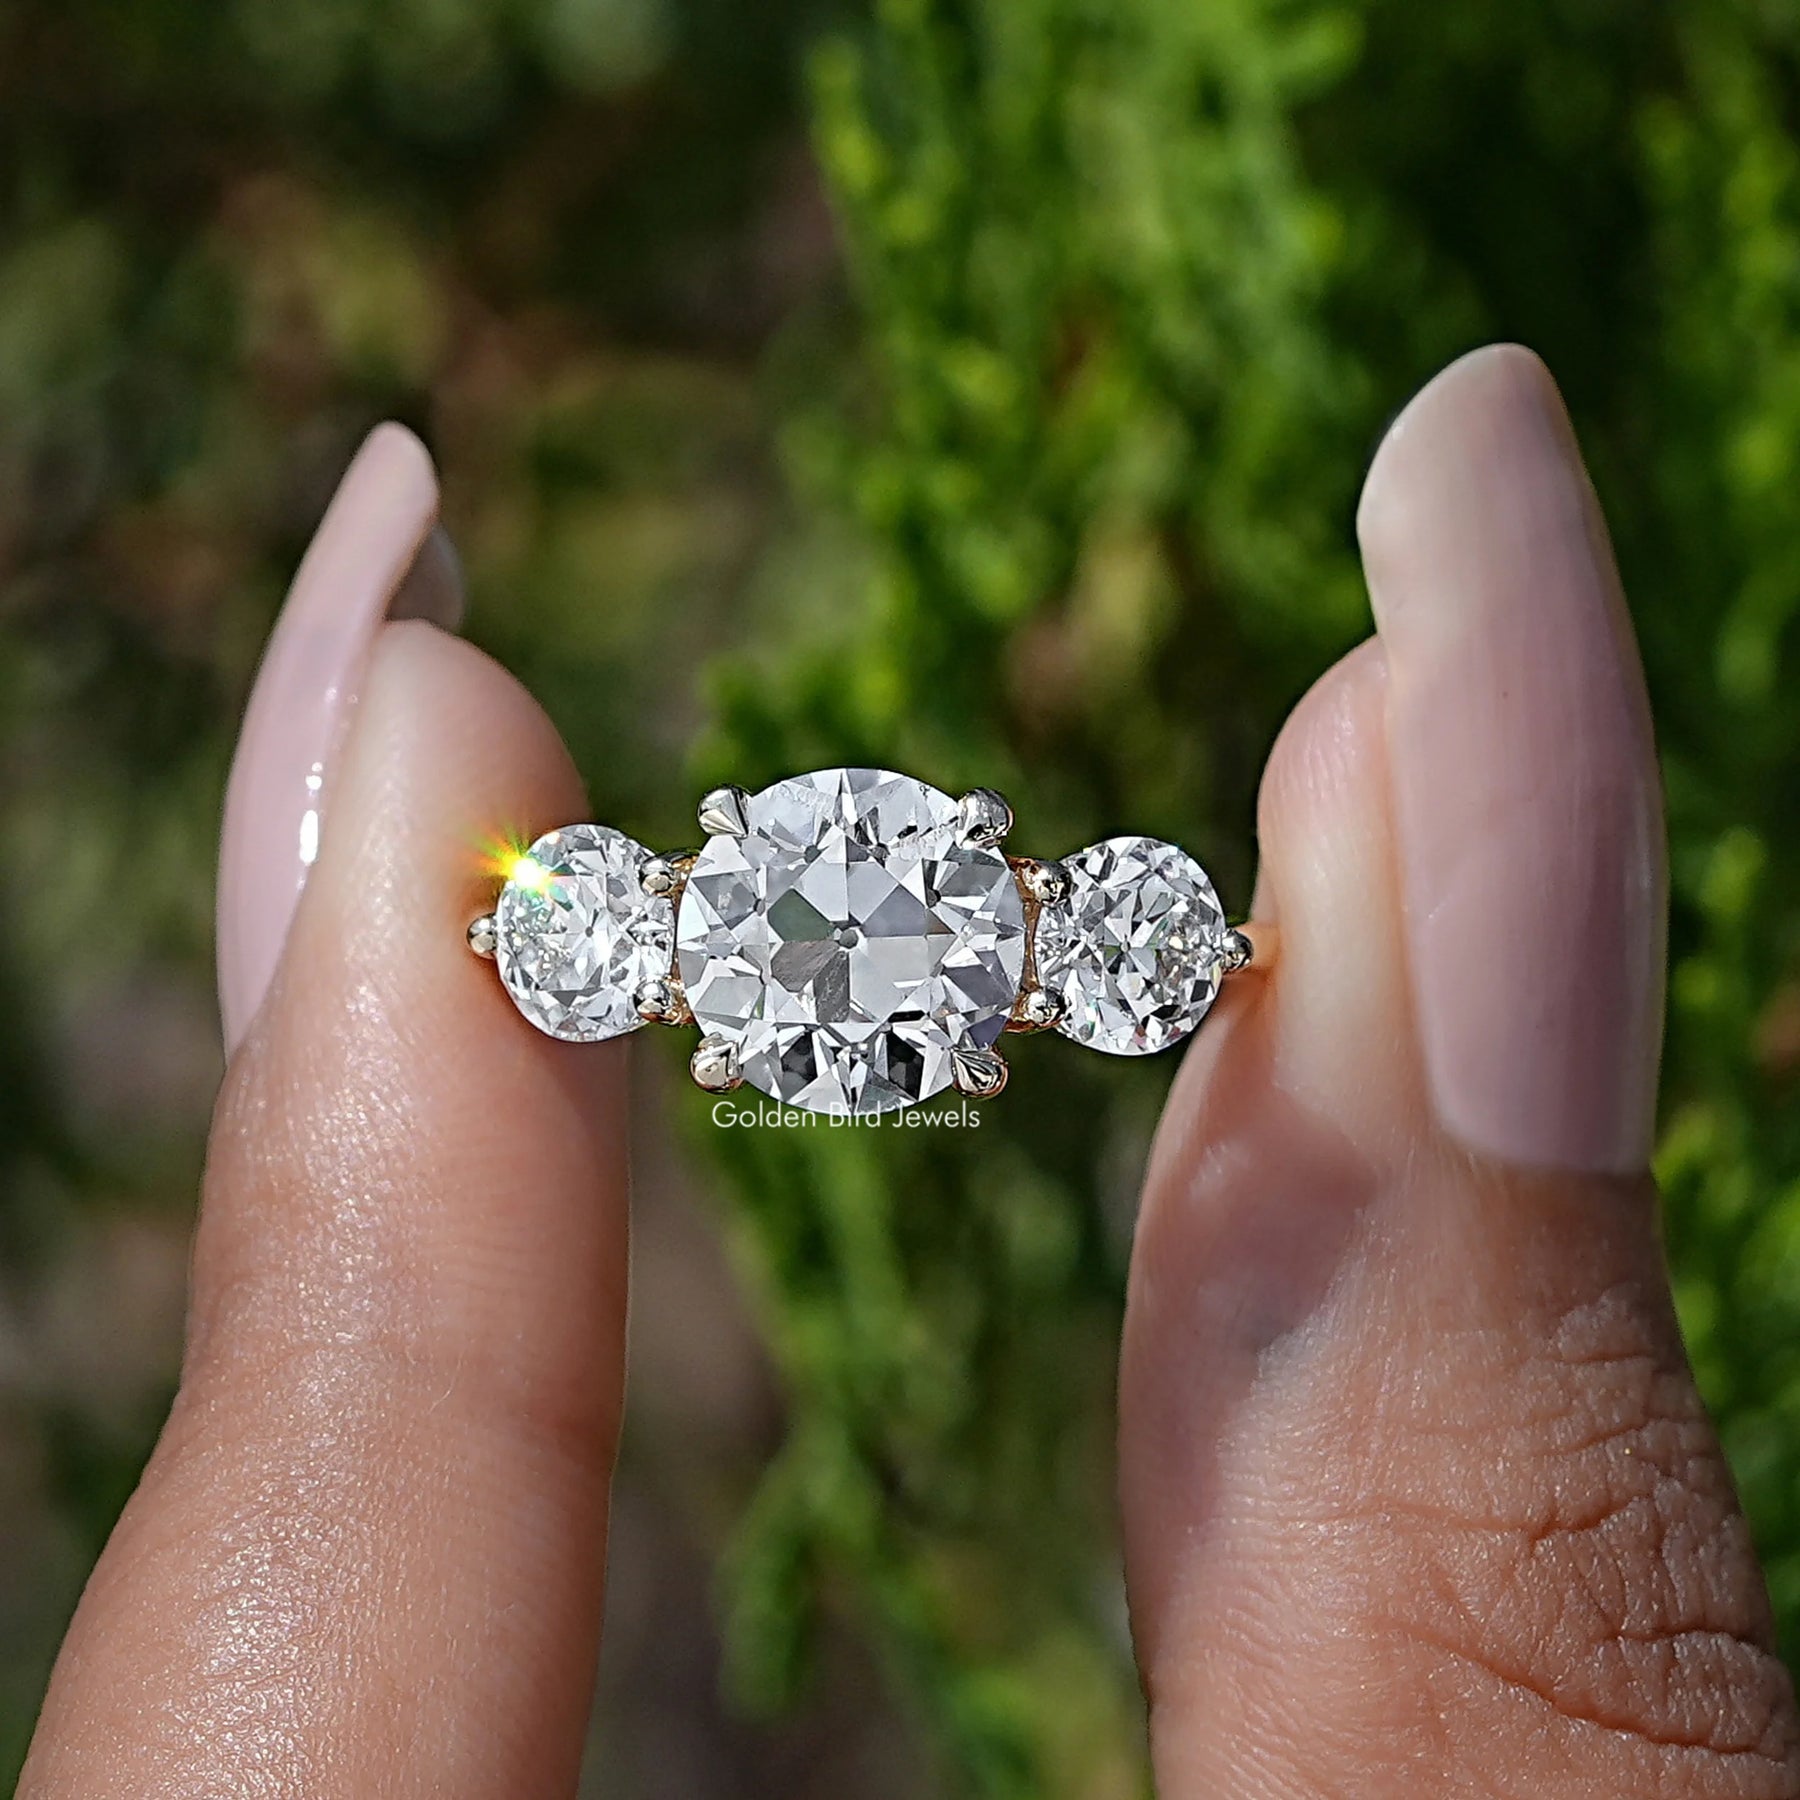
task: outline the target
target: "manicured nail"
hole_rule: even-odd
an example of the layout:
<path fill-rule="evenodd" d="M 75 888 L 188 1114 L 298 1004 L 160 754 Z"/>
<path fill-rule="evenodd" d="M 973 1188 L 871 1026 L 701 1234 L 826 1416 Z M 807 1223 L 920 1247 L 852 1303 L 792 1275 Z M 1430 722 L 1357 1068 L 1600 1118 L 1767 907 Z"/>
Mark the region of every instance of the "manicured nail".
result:
<path fill-rule="evenodd" d="M 1358 520 L 1374 613 L 1388 655 L 1390 748 L 1411 965 L 1427 1076 L 1443 1127 L 1471 1148 L 1511 1162 L 1601 1172 L 1641 1170 L 1650 1155 L 1662 1025 L 1666 881 L 1660 790 L 1642 673 L 1605 527 L 1559 392 L 1531 352 L 1505 345 L 1476 352 L 1446 370 L 1411 403 L 1384 441 L 1369 475 Z"/>
<path fill-rule="evenodd" d="M 241 728 L 225 798 L 217 898 L 217 948 L 220 1006 L 227 1054 L 235 1050 L 269 989 L 301 894 L 316 856 L 330 801 L 334 755 L 340 744 L 375 634 L 403 591 L 410 596 L 402 610 L 455 623 L 456 569 L 447 547 L 426 557 L 437 512 L 437 485 L 429 456 L 413 434 L 387 423 L 372 433 L 349 468 L 300 567 L 266 649 Z"/>
<path fill-rule="evenodd" d="M 440 523 L 429 531 L 386 610 L 388 620 L 419 619 L 453 632 L 460 627 L 464 615 L 465 593 L 461 561 L 448 535 Z"/>

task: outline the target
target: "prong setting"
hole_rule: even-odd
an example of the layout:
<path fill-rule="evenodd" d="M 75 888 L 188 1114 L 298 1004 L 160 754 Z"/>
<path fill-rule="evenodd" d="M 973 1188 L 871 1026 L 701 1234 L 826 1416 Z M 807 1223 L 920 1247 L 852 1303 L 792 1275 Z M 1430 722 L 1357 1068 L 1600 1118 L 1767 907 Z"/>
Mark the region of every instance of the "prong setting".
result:
<path fill-rule="evenodd" d="M 1058 907 L 1067 900 L 1071 889 L 1071 875 L 1064 863 L 1054 860 L 1020 859 L 1016 865 L 1021 883 L 1029 897 L 1041 907 Z"/>
<path fill-rule="evenodd" d="M 651 898 L 667 898 L 673 895 L 681 882 L 681 872 L 673 859 L 664 855 L 651 855 L 640 867 L 639 881 L 642 891 Z"/>
<path fill-rule="evenodd" d="M 951 1050 L 952 1078 L 957 1091 L 968 1098 L 985 1099 L 997 1096 L 1006 1086 L 1009 1070 L 1003 1058 L 995 1050 L 972 1046 L 964 1046 Z"/>
<path fill-rule="evenodd" d="M 749 829 L 747 805 L 750 797 L 743 788 L 728 785 L 713 789 L 704 796 L 698 809 L 698 821 L 702 830 L 710 836 L 725 835 L 737 838 L 745 837 Z"/>
<path fill-rule="evenodd" d="M 991 848 L 1002 842 L 1011 831 L 1014 820 L 1013 810 L 1003 795 L 992 789 L 976 788 L 963 795 L 959 801 L 958 836 L 963 843 Z"/>
<path fill-rule="evenodd" d="M 1054 1029 L 1065 1014 L 1066 1004 L 1062 996 L 1054 990 L 1042 987 L 1032 987 L 1021 994 L 1007 1029 L 1016 1032 L 1040 1032 Z"/>
<path fill-rule="evenodd" d="M 1234 974 L 1249 968 L 1255 959 L 1256 949 L 1253 939 L 1243 929 L 1231 928 L 1225 933 L 1220 956 L 1220 966 L 1223 973 Z"/>
<path fill-rule="evenodd" d="M 652 978 L 640 984 L 633 999 L 639 1017 L 647 1023 L 669 1025 L 683 1025 L 693 1020 L 678 982 L 664 978 Z"/>
<path fill-rule="evenodd" d="M 494 961 L 499 981 L 530 1025 L 565 1042 L 604 1041 L 650 1024 L 697 1027 L 689 1072 L 710 1095 L 749 1087 L 802 1110 L 836 1116 L 893 1110 L 948 1090 L 975 1100 L 999 1095 L 1009 1080 L 1002 1033 L 1056 1032 L 1108 1055 L 1139 1056 L 1166 1048 L 1195 1030 L 1229 975 L 1272 967 L 1279 939 L 1266 922 L 1229 926 L 1205 870 L 1176 845 L 1140 836 L 1114 836 L 1055 861 L 1005 853 L 1014 813 L 1002 794 L 984 787 L 957 796 L 888 769 L 838 768 L 787 778 L 753 796 L 731 785 L 709 791 L 699 809 L 705 845 L 659 853 L 606 825 L 574 824 L 545 833 L 523 854 L 490 857 L 486 867 L 505 874 L 491 909 L 465 925 L 470 954 Z M 934 1009 L 921 1021 L 896 1000 L 889 960 L 902 951 L 933 975 Z M 840 893 L 807 872 L 849 861 L 858 878 Z M 847 1044 L 840 1029 L 845 995 L 859 1034 Z M 825 971 L 802 992 L 789 979 L 800 968 Z M 811 907 L 786 904 L 799 891 Z"/>
<path fill-rule="evenodd" d="M 721 1094 L 730 1092 L 743 1085 L 743 1076 L 736 1046 L 729 1040 L 714 1033 L 702 1037 L 690 1059 L 690 1073 L 697 1086 L 710 1093 Z"/>

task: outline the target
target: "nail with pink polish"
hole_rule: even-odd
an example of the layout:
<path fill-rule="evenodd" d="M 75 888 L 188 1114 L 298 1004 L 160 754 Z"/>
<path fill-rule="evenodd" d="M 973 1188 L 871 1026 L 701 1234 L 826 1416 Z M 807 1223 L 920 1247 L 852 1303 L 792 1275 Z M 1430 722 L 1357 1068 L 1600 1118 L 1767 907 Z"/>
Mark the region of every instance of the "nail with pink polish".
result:
<path fill-rule="evenodd" d="M 1473 353 L 1436 378 L 1404 412 L 1374 459 L 1359 517 L 1371 597 L 1389 668 L 1389 743 L 1408 940 L 1426 1073 L 1443 1127 L 1473 1149 L 1516 1163 L 1597 1172 L 1633 1172 L 1648 1165 L 1662 1030 L 1666 878 L 1659 778 L 1642 672 L 1604 523 L 1557 387 L 1532 353 L 1506 345 Z"/>
<path fill-rule="evenodd" d="M 268 991 L 328 820 L 334 765 L 376 633 L 389 615 L 405 613 L 455 625 L 461 591 L 449 547 L 436 541 L 437 484 L 429 456 L 413 434 L 387 423 L 372 433 L 349 468 L 307 553 L 270 637 L 246 710 L 226 791 L 217 894 L 217 950 L 220 1005 L 227 1054 L 234 1052 Z"/>

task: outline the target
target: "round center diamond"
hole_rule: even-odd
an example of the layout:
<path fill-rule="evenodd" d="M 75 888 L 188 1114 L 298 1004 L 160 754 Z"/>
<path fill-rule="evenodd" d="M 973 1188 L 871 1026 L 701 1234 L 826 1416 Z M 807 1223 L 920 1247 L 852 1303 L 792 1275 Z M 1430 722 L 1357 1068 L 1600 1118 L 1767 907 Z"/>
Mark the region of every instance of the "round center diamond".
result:
<path fill-rule="evenodd" d="M 1024 904 L 1012 870 L 999 850 L 958 841 L 958 803 L 935 788 L 885 770 L 831 769 L 780 782 L 748 800 L 746 833 L 710 837 L 688 876 L 677 920 L 677 957 L 687 999 L 702 1030 L 734 1045 L 745 1081 L 772 1097 L 800 1108 L 835 1115 L 878 1113 L 920 1102 L 951 1084 L 953 1050 L 990 1046 L 1006 1025 L 1022 979 L 1025 954 Z"/>

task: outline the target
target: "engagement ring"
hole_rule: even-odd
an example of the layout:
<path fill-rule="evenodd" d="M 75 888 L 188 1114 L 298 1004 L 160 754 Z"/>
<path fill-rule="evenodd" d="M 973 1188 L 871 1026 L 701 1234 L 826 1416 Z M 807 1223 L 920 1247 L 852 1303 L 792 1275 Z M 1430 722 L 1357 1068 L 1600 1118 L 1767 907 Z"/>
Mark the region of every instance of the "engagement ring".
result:
<path fill-rule="evenodd" d="M 1207 873 L 1184 850 L 1149 837 L 1113 837 L 1055 861 L 1005 855 L 1013 811 L 1000 794 L 981 788 L 957 798 L 893 771 L 835 768 L 783 780 L 753 795 L 729 786 L 707 794 L 697 815 L 707 840 L 698 851 L 659 855 L 607 825 L 565 825 L 507 860 L 498 905 L 467 928 L 470 948 L 493 961 L 523 1017 L 551 1036 L 576 1042 L 609 1039 L 650 1023 L 699 1026 L 692 1077 L 715 1094 L 746 1084 L 791 1107 L 840 1117 L 910 1107 L 950 1087 L 975 1099 L 999 1094 L 1008 1072 L 996 1045 L 1003 1032 L 1054 1031 L 1117 1056 L 1154 1053 L 1187 1037 L 1211 1007 L 1224 976 L 1270 959 L 1270 928 L 1228 926 Z"/>

